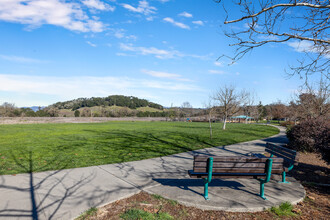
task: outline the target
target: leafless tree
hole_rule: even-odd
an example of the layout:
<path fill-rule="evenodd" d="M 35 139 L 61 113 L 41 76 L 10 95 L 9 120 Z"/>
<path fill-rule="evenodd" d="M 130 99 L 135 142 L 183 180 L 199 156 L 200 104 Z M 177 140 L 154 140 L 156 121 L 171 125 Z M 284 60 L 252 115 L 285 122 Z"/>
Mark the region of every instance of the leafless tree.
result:
<path fill-rule="evenodd" d="M 45 109 L 47 113 L 48 113 L 50 117 L 58 117 L 59 115 L 59 109 L 58 109 L 54 107 L 50 107 L 46 109 Z"/>
<path fill-rule="evenodd" d="M 249 117 L 254 116 L 257 109 L 257 106 L 253 105 L 255 104 L 256 96 L 254 92 L 243 91 L 245 97 L 244 98 L 242 101 L 242 105 L 243 109 L 245 115 Z M 245 123 L 248 123 L 248 118 L 246 118 Z"/>
<path fill-rule="evenodd" d="M 224 118 L 223 130 L 227 129 L 226 128 L 226 124 L 228 117 L 230 117 L 236 113 L 240 110 L 240 106 L 242 103 L 246 98 L 246 92 L 244 91 L 240 91 L 240 92 L 233 86 L 223 86 L 225 87 L 221 88 L 213 94 L 212 99 L 214 100 L 218 113 L 220 113 Z"/>
<path fill-rule="evenodd" d="M 294 121 L 294 125 L 298 124 L 297 123 L 297 121 L 300 117 L 299 111 L 298 108 L 299 110 L 299 105 L 294 101 L 290 101 L 288 108 L 288 115 L 290 120 L 293 121 Z"/>
<path fill-rule="evenodd" d="M 287 110 L 287 106 L 285 105 L 280 101 L 277 102 L 269 105 L 270 109 L 270 113 L 272 116 L 272 117 L 277 119 L 279 123 L 279 120 L 286 117 L 288 112 Z"/>
<path fill-rule="evenodd" d="M 308 75 L 315 73 L 320 73 L 329 79 L 330 63 L 330 39 L 329 35 L 330 19 L 330 5 L 328 0 L 264 0 L 260 1 L 242 0 L 233 0 L 229 1 L 221 0 L 215 0 L 216 2 L 221 3 L 226 14 L 225 24 L 225 35 L 235 40 L 235 42 L 229 46 L 234 46 L 236 50 L 233 56 L 227 56 L 234 62 L 240 59 L 247 53 L 258 47 L 273 43 L 290 43 L 296 46 L 300 46 L 299 51 L 304 52 L 304 56 L 298 61 L 298 65 L 290 66 L 291 71 L 288 72 L 289 75 L 298 75 L 307 81 Z M 234 18 L 230 17 L 229 9 L 233 12 L 237 7 L 241 13 L 239 17 Z M 242 25 L 237 28 L 237 24 Z"/>
<path fill-rule="evenodd" d="M 180 115 L 186 117 L 191 117 L 192 113 L 192 109 L 193 109 L 192 105 L 187 101 L 185 102 L 183 102 L 180 109 Z"/>
<path fill-rule="evenodd" d="M 88 108 L 84 108 L 81 112 L 81 117 L 91 117 L 91 113 L 92 114 L 90 109 Z"/>
<path fill-rule="evenodd" d="M 317 86 L 307 85 L 301 90 L 299 92 L 296 99 L 292 101 L 295 105 L 299 115 L 302 119 L 316 118 L 324 116 L 329 118 L 330 110 L 330 100 L 329 83 L 325 82 L 326 81 L 321 80 Z"/>
<path fill-rule="evenodd" d="M 214 105 L 213 105 L 211 100 L 208 100 L 210 101 L 206 104 L 204 104 L 204 107 L 208 110 L 205 112 L 207 112 L 209 124 L 210 132 L 210 138 L 211 140 L 213 135 L 212 126 L 212 122 L 214 115 L 215 117 L 216 112 L 216 108 L 214 108 Z"/>
<path fill-rule="evenodd" d="M 11 117 L 9 116 L 14 116 L 13 113 L 16 108 L 15 104 L 10 103 L 6 102 L 4 102 L 0 107 L 0 116 Z"/>

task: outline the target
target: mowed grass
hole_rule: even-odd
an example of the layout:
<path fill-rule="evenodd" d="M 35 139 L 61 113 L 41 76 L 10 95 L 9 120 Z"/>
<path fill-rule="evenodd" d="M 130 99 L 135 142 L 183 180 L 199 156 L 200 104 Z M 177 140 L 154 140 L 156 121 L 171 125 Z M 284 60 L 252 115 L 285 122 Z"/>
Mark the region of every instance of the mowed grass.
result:
<path fill-rule="evenodd" d="M 213 124 L 213 140 L 209 139 L 209 127 L 208 123 L 164 122 L 107 122 L 105 123 L 67 124 L 36 124 L 14 125 L 0 125 L 0 175 L 33 172 L 71 168 L 132 161 L 168 155 L 198 149 L 232 144 L 267 137 L 278 133 L 278 129 L 270 126 L 242 124 L 227 124 L 227 130 L 223 131 L 220 123 Z"/>

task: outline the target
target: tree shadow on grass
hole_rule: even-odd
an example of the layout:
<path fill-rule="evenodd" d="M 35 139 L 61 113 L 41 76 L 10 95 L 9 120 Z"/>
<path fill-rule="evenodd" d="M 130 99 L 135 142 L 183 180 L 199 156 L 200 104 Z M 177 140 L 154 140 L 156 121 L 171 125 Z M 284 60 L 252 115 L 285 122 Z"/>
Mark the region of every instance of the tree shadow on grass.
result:
<path fill-rule="evenodd" d="M 108 146 L 108 151 L 114 150 L 117 158 L 118 159 L 115 163 L 146 159 L 171 155 L 190 151 L 192 154 L 197 153 L 209 155 L 215 155 L 213 154 L 208 154 L 207 150 L 197 151 L 206 148 L 216 148 L 231 154 L 247 155 L 231 149 L 226 148 L 227 143 L 228 144 L 236 143 L 237 141 L 230 139 L 225 140 L 225 145 L 219 147 L 214 141 L 196 135 L 183 133 L 184 132 L 164 132 L 160 135 L 156 135 L 148 132 L 125 132 L 116 130 L 112 131 L 102 131 L 86 130 L 86 131 L 95 133 L 104 140 L 106 140 L 103 144 Z M 119 139 L 123 141 L 113 141 Z"/>

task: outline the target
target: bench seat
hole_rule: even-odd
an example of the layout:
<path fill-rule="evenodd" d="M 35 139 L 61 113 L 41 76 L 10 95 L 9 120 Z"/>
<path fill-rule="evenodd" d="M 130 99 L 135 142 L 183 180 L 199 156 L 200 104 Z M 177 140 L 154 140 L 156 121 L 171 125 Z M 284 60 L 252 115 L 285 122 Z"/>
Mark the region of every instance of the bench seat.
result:
<path fill-rule="evenodd" d="M 299 153 L 294 150 L 289 149 L 282 146 L 280 146 L 273 144 L 267 142 L 266 145 L 265 151 L 271 155 L 269 156 L 273 158 L 274 156 L 278 158 L 282 158 L 284 159 L 284 163 L 282 173 L 282 183 L 288 183 L 286 180 L 286 172 L 288 172 L 293 169 L 293 167 L 298 165 L 299 155 Z M 262 154 L 252 154 L 252 156 L 260 158 L 265 158 L 266 156 Z"/>
<path fill-rule="evenodd" d="M 212 178 L 222 179 L 229 178 L 253 178 L 259 180 L 260 184 L 260 195 L 263 199 L 267 199 L 264 196 L 264 184 L 268 182 L 272 174 L 280 174 L 283 170 L 283 158 L 263 158 L 253 157 L 231 156 L 215 156 L 195 155 L 194 157 L 193 170 L 189 170 L 188 173 L 191 178 L 200 178 L 204 179 L 204 198 L 208 200 L 208 184 L 211 182 Z"/>

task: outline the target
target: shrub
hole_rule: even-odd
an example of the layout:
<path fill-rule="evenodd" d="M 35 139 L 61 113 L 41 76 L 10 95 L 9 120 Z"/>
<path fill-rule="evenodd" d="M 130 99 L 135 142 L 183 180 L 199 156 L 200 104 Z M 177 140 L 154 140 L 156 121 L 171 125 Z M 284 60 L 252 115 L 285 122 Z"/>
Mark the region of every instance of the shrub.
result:
<path fill-rule="evenodd" d="M 324 118 L 319 118 L 317 119 L 312 119 L 304 121 L 288 130 L 287 132 L 287 136 L 289 140 L 289 147 L 299 151 L 310 152 L 320 152 L 324 160 L 328 162 L 330 161 L 330 151 L 329 147 L 330 137 L 330 122 Z"/>
<path fill-rule="evenodd" d="M 79 110 L 75 110 L 74 115 L 75 117 L 79 117 L 80 115 L 80 111 Z"/>

